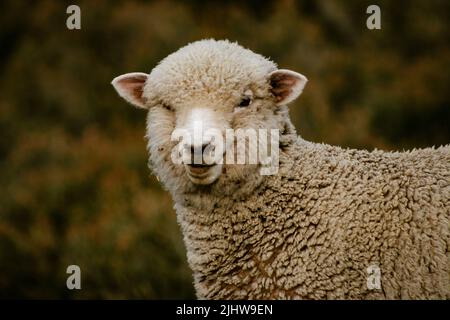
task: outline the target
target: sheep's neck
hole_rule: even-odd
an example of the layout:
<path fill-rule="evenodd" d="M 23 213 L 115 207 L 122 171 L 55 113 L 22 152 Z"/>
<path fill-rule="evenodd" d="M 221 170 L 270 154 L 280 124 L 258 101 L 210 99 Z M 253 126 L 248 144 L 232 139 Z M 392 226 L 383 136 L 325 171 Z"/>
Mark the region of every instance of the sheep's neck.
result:
<path fill-rule="evenodd" d="M 278 214 L 278 210 L 263 210 L 266 201 L 275 202 L 279 191 L 273 188 L 273 179 L 279 179 L 279 176 L 262 177 L 256 172 L 253 182 L 260 178 L 259 183 L 252 186 L 248 185 L 248 181 L 243 181 L 241 186 L 231 195 L 225 193 L 221 196 L 204 193 L 189 194 L 177 199 L 182 200 L 176 203 L 177 216 L 182 230 L 187 250 L 188 261 L 193 271 L 198 294 L 207 297 L 225 297 L 223 292 L 219 294 L 216 290 L 223 290 L 223 285 L 219 283 L 225 278 L 232 282 L 232 278 L 241 279 L 246 279 L 246 270 L 255 268 L 262 272 L 266 272 L 264 265 L 269 265 L 271 260 L 275 258 L 280 245 L 273 240 L 274 230 L 266 232 L 262 230 L 269 211 L 272 216 Z M 270 243 L 275 243 L 269 257 L 265 257 L 263 263 L 261 255 L 253 252 L 254 243 Z M 240 280 L 233 287 L 235 292 Z M 284 166 L 281 170 L 288 170 Z M 285 158 L 290 155 L 283 154 Z"/>

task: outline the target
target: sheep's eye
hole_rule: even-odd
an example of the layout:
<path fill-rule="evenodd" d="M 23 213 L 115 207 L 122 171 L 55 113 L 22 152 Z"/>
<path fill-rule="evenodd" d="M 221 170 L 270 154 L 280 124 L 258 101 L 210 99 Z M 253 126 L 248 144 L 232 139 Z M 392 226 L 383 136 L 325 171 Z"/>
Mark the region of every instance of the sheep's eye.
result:
<path fill-rule="evenodd" d="M 163 104 L 163 106 L 166 110 L 171 111 L 173 111 L 173 109 L 170 105 L 166 104 Z"/>
<path fill-rule="evenodd" d="M 251 101 L 251 99 L 247 97 L 245 98 L 243 98 L 239 104 L 240 107 L 246 107 L 250 105 Z"/>

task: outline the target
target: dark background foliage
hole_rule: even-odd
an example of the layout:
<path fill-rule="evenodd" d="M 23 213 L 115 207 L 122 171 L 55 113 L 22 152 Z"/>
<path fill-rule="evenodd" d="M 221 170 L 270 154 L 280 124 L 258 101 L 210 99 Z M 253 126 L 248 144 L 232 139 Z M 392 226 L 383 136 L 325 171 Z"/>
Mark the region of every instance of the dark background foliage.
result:
<path fill-rule="evenodd" d="M 301 98 L 291 106 L 291 116 L 300 134 L 306 139 L 349 147 L 393 150 L 444 144 L 450 141 L 449 71 L 450 67 L 449 22 L 450 2 L 437 0 L 409 1 L 376 1 L 382 11 L 382 30 L 372 31 L 366 28 L 366 9 L 373 1 L 198 1 L 77 1 L 82 13 L 82 30 L 72 32 L 66 28 L 66 7 L 71 3 L 62 1 L 17 1 L 0 1 L 0 298 L 194 298 L 191 274 L 187 266 L 184 248 L 170 197 L 149 173 L 144 139 L 145 113 L 131 107 L 118 98 L 110 84 L 113 77 L 131 71 L 149 72 L 158 61 L 185 44 L 203 38 L 228 38 L 273 59 L 280 67 L 293 69 L 307 75 L 309 82 Z M 69 291 L 66 287 L 66 266 L 78 264 L 82 271 L 82 291 Z"/>

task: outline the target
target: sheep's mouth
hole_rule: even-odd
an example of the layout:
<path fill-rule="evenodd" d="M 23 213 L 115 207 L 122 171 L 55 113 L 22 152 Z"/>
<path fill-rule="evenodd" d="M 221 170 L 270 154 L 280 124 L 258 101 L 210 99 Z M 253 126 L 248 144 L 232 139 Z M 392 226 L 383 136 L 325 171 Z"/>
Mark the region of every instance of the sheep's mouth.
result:
<path fill-rule="evenodd" d="M 216 165 L 217 164 L 188 164 L 186 166 L 189 174 L 198 178 L 202 177 L 202 176 L 207 174 L 210 169 Z"/>
<path fill-rule="evenodd" d="M 188 166 L 195 168 L 200 168 L 211 167 L 215 165 L 216 164 L 188 164 Z"/>
<path fill-rule="evenodd" d="M 220 175 L 222 166 L 218 164 L 185 164 L 185 168 L 187 175 L 192 182 L 196 184 L 209 184 L 215 181 L 218 177 Z"/>

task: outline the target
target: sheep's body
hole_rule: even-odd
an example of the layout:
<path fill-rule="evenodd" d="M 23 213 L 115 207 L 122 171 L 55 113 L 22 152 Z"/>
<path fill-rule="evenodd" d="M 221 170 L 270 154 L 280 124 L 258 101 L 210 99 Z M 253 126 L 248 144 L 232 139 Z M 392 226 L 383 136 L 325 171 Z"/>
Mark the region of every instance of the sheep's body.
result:
<path fill-rule="evenodd" d="M 257 186 L 248 187 L 243 179 L 239 195 L 199 193 L 177 197 L 176 207 L 188 252 L 188 261 L 194 271 L 195 285 L 199 298 L 230 299 L 279 299 L 290 298 L 313 299 L 337 298 L 374 299 L 417 299 L 421 298 L 450 299 L 450 240 L 449 219 L 450 197 L 450 147 L 418 150 L 402 153 L 371 152 L 355 150 L 347 150 L 327 145 L 310 143 L 299 139 L 286 146 L 280 156 L 280 173 L 266 178 Z M 367 288 L 368 266 L 378 266 L 381 272 L 381 290 Z"/>
<path fill-rule="evenodd" d="M 227 41 L 206 40 L 193 43 L 168 56 L 149 75 L 142 73 L 125 74 L 114 79 L 113 84 L 121 96 L 138 107 L 149 109 L 147 131 L 150 165 L 165 187 L 172 195 L 187 249 L 188 262 L 193 270 L 198 298 L 245 298 L 258 299 L 281 298 L 356 298 L 360 299 L 395 298 L 450 298 L 450 146 L 399 153 L 357 151 L 307 142 L 299 138 L 289 118 L 287 104 L 300 94 L 307 80 L 304 76 L 288 70 L 278 69 L 272 61 Z M 278 175 L 260 176 L 260 164 L 244 165 L 215 163 L 211 166 L 193 168 L 189 163 L 177 164 L 171 160 L 172 150 L 179 150 L 170 135 L 177 129 L 195 130 L 199 121 L 204 125 L 221 130 L 246 128 L 280 130 L 280 163 Z M 372 288 L 367 281 L 376 277 L 376 267 L 381 273 L 381 289 Z M 198 145 L 190 143 L 182 147 L 189 149 L 212 145 L 203 135 Z"/>

